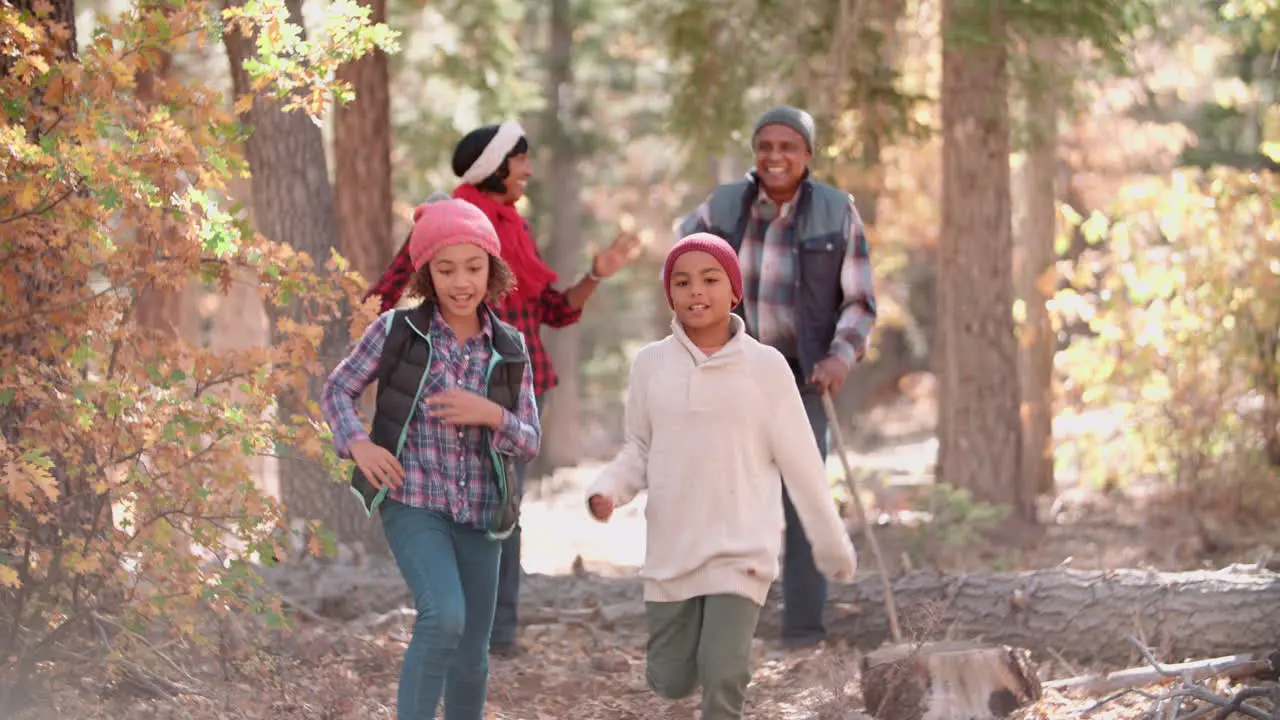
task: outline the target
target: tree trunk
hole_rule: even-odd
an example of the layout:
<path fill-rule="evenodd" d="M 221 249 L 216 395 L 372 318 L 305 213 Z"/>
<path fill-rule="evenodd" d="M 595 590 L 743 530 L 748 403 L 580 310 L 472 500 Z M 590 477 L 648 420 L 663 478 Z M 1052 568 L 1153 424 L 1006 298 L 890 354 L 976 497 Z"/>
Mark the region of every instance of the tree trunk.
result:
<path fill-rule="evenodd" d="M 1057 125 L 1061 93 L 1058 49 L 1054 38 L 1038 38 L 1033 41 L 1033 56 L 1044 67 L 1027 82 L 1023 93 L 1030 141 L 1019 179 L 1022 197 L 1014 257 L 1015 291 L 1025 308 L 1025 318 L 1019 332 L 1019 378 L 1021 402 L 1023 481 L 1031 497 L 1054 492 L 1052 428 L 1053 408 L 1053 363 L 1055 339 L 1047 304 L 1055 289 L 1056 191 L 1058 132 Z"/>
<path fill-rule="evenodd" d="M 569 0 L 553 0 L 550 4 L 550 43 L 547 50 L 547 109 L 544 127 L 546 144 L 550 152 L 546 175 L 550 183 L 549 187 L 552 243 L 548 254 L 551 266 L 564 277 L 576 270 L 581 261 L 582 241 L 580 190 L 581 182 L 573 136 L 575 112 L 573 95 L 572 50 L 573 20 Z M 546 337 L 547 348 L 559 376 L 559 385 L 550 394 L 543 420 L 543 435 L 539 469 L 544 472 L 576 464 L 581 455 L 579 380 L 581 359 L 580 346 L 580 327 L 576 324 L 550 332 Z"/>
<path fill-rule="evenodd" d="M 1184 659 L 1277 649 L 1277 609 L 1280 605 L 1280 574 L 1262 571 L 1236 572 L 1230 570 L 1163 573 L 1138 570 L 1090 571 L 1053 569 L 1011 574 L 947 576 L 925 571 L 901 575 L 893 581 L 895 598 L 904 622 L 904 634 L 925 639 L 953 631 L 962 637 L 980 637 L 986 642 L 1025 648 L 1042 655 L 1050 649 L 1082 663 L 1130 664 L 1135 660 L 1135 648 L 1124 639 L 1133 634 L 1144 640 L 1163 662 L 1176 662 Z M 875 648 L 890 636 L 880 582 L 872 575 L 860 575 L 852 585 L 832 586 L 831 602 L 858 608 L 854 614 L 835 613 L 830 623 L 832 637 L 844 637 L 864 648 Z M 766 612 L 761 621 L 762 630 L 772 631 L 779 621 L 776 612 Z"/>
<path fill-rule="evenodd" d="M 149 285 L 138 292 L 136 316 L 139 325 L 154 331 L 167 340 L 177 340 L 182 320 L 182 290 L 156 285 Z M 161 100 L 160 85 L 168 82 L 173 61 L 172 54 L 166 51 L 158 51 L 151 67 L 139 73 L 135 79 L 135 98 L 145 106 L 152 106 Z M 159 248 L 170 244 L 172 239 L 180 229 L 175 227 L 165 218 L 162 226 L 156 233 L 145 229 L 140 230 L 138 241 L 153 248 Z M 161 197 L 170 197 L 178 191 L 178 179 L 174 177 L 159 178 Z M 166 14 L 169 6 L 150 2 L 142 2 L 139 9 L 145 12 L 159 11 Z"/>
<path fill-rule="evenodd" d="M 135 317 L 139 326 L 150 331 L 157 342 L 168 348 L 173 348 L 184 339 L 181 332 L 187 283 L 186 277 L 177 277 L 181 282 L 175 285 L 148 284 L 137 291 Z M 169 51 L 157 51 L 150 67 L 136 74 L 134 94 L 137 101 L 148 109 L 164 101 L 163 86 L 170 81 L 173 57 Z M 164 254 L 164 248 L 180 245 L 182 229 L 166 216 L 161 218 L 159 228 L 139 227 L 136 239 L 150 258 L 157 259 Z M 157 175 L 152 177 L 157 183 L 160 197 L 168 198 L 179 194 L 181 180 L 175 175 Z M 144 0 L 139 6 L 140 11 L 146 13 L 158 12 L 167 18 L 171 6 Z M 182 554 L 190 552 L 190 540 L 186 533 L 175 533 L 174 542 Z"/>
<path fill-rule="evenodd" d="M 391 132 L 388 57 L 382 49 L 374 49 L 371 53 L 343 66 L 337 77 L 353 84 L 355 100 L 335 108 L 335 199 L 339 224 L 340 250 L 358 272 L 372 283 L 390 263 L 395 250 L 392 229 Z M 371 7 L 371 22 L 382 23 L 386 21 L 386 0 L 360 0 L 360 4 Z"/>
<path fill-rule="evenodd" d="M 251 108 L 241 118 L 253 129 L 245 148 L 252 176 L 253 214 L 258 231 L 274 241 L 284 242 L 322 264 L 338 244 L 339 231 L 321 131 L 303 112 L 284 112 L 279 101 L 255 95 Z M 291 448 L 279 462 L 279 492 L 292 527 L 304 520 L 319 520 L 325 529 L 335 533 L 340 542 L 379 554 L 386 554 L 385 540 L 378 523 L 366 517 L 344 483 L 331 482 L 319 465 L 301 457 Z M 250 94 L 250 79 L 243 62 L 253 54 L 253 41 L 230 29 L 224 36 L 236 95 Z M 327 325 L 319 351 L 323 367 L 332 368 L 342 357 L 348 344 L 343 321 L 335 321 Z M 320 375 L 309 379 L 306 387 L 311 400 L 318 401 L 325 377 Z M 301 0 L 287 0 L 292 23 L 302 27 Z M 299 405 L 299 398 L 281 397 L 279 404 L 280 415 L 290 414 Z M 270 309 L 273 336 L 281 313 Z M 289 310 L 295 320 L 303 321 L 298 307 Z"/>
<path fill-rule="evenodd" d="M 978 500 L 1011 505 L 1015 518 L 1034 521 L 1034 497 L 1027 497 L 1019 480 L 1021 441 L 1018 386 L 1008 380 L 1017 377 L 1018 348 L 1014 334 L 1010 202 L 1009 140 L 1003 19 L 999 2 L 981 3 L 978 9 L 968 0 L 947 0 L 943 14 L 944 42 L 942 90 L 942 122 L 944 135 L 942 224 L 939 243 L 937 375 L 939 379 L 938 480 L 971 491 Z M 979 32 L 985 40 L 972 39 Z"/>

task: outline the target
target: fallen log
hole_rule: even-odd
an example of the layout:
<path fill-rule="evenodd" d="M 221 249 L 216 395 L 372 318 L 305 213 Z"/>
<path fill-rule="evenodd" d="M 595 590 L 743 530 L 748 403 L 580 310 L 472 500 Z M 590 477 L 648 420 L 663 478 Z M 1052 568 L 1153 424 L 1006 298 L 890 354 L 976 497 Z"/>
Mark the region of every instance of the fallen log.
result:
<path fill-rule="evenodd" d="M 979 638 L 986 642 L 1026 648 L 1042 655 L 1051 649 L 1078 661 L 1119 665 L 1136 664 L 1138 657 L 1124 637 L 1133 634 L 1143 639 L 1166 662 L 1274 649 L 1280 633 L 1280 573 L 1236 567 L 1221 570 L 1166 573 L 1139 570 L 1085 571 L 1058 568 L 1020 573 L 949 576 L 927 571 L 908 572 L 891 581 L 909 635 L 923 641 L 942 637 Z M 868 650 L 878 647 L 890 636 L 879 580 L 867 573 L 848 585 L 832 585 L 829 598 L 833 603 L 855 608 L 853 612 L 829 612 L 829 634 Z M 777 632 L 780 589 L 776 583 L 761 623 L 762 633 Z"/>
<path fill-rule="evenodd" d="M 1153 667 L 1149 664 L 1104 674 L 1085 675 L 1042 683 L 1045 689 L 1054 689 L 1074 698 L 1103 695 L 1130 688 L 1169 684 L 1175 680 L 1198 683 L 1218 676 L 1236 682 L 1251 680 L 1274 680 L 1280 677 L 1280 650 L 1267 653 L 1247 653 Z"/>
<path fill-rule="evenodd" d="M 1078 662 L 1125 666 L 1141 662 L 1125 637 L 1138 635 L 1166 662 L 1274 650 L 1280 637 L 1280 573 L 1233 566 L 1224 570 L 1171 573 L 1138 570 L 1086 571 L 1056 568 L 1022 573 L 955 575 L 918 571 L 897 576 L 892 582 L 908 640 L 932 640 L 942 638 L 980 638 L 989 643 L 1026 648 L 1044 657 L 1051 649 Z M 393 564 L 340 571 L 289 572 L 284 568 L 263 569 L 268 591 L 282 592 L 321 616 L 346 619 L 412 605 L 403 582 Z M 522 621 L 544 611 L 607 606 L 613 623 L 643 624 L 642 584 L 638 579 L 533 575 L 522 581 Z M 863 650 L 874 650 L 890 637 L 880 582 L 869 572 L 850 585 L 831 585 L 828 624 L 831 638 L 843 638 Z M 777 636 L 781 583 L 775 583 L 759 625 L 761 637 Z"/>

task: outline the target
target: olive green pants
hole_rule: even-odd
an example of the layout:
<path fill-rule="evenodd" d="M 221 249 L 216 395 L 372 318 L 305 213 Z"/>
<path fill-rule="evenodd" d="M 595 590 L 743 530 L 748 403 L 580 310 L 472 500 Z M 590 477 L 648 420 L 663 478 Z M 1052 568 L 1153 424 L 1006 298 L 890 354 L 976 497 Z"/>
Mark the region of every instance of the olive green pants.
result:
<path fill-rule="evenodd" d="M 689 697 L 700 685 L 703 689 L 701 720 L 739 720 L 742 716 L 746 690 L 751 678 L 751 653 L 752 643 L 761 607 L 741 596 L 721 594 L 702 596 L 679 602 L 646 602 L 646 614 L 648 630 L 646 677 L 649 686 L 660 696 L 670 699 Z"/>

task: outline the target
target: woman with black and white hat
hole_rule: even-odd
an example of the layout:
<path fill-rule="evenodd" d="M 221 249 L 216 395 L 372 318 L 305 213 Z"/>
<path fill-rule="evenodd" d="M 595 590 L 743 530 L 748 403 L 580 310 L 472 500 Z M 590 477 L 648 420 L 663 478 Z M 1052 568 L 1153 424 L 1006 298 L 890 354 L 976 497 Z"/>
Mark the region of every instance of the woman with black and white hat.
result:
<path fill-rule="evenodd" d="M 564 327 L 578 322 L 586 302 L 602 280 L 609 278 L 636 257 L 640 239 L 632 233 L 620 233 L 610 245 L 595 255 L 588 271 L 566 291 L 554 288 L 559 276 L 542 261 L 528 224 L 515 207 L 531 177 L 528 141 L 520 124 L 510 121 L 470 131 L 456 146 L 452 160 L 452 169 L 461 182 L 452 195 L 476 205 L 489 217 L 500 237 L 502 258 L 515 274 L 517 286 L 501 305 L 494 308 L 499 317 L 524 333 L 540 408 L 546 392 L 558 384 L 558 378 L 540 336 L 541 326 Z M 520 571 L 520 530 L 519 525 L 503 543 L 497 606 L 491 640 L 491 652 L 508 657 L 517 653 L 516 634 Z M 406 242 L 386 272 L 365 297 L 380 296 L 382 312 L 396 306 L 413 272 Z M 517 488 L 522 493 L 527 466 L 518 466 Z"/>

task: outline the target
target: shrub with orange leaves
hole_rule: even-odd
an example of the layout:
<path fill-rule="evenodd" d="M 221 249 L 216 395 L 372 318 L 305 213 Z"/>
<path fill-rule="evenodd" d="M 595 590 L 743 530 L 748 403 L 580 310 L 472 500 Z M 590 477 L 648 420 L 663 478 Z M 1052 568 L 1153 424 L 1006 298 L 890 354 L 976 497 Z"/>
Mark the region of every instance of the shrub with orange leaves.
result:
<path fill-rule="evenodd" d="M 194 611 L 203 606 L 225 613 L 266 607 L 251 600 L 252 556 L 272 557 L 281 520 L 278 506 L 253 485 L 248 462 L 283 445 L 311 449 L 317 460 L 335 466 L 319 417 L 277 418 L 274 398 L 323 371 L 315 353 L 321 324 L 332 320 L 361 288 L 341 257 L 311 258 L 255 234 L 223 206 L 226 180 L 246 170 L 238 148 L 244 132 L 221 94 L 195 82 L 167 82 L 145 104 L 134 95 L 134 82 L 164 54 L 215 41 L 226 21 L 257 33 L 259 54 L 252 69 L 259 90 L 288 94 L 296 110 L 319 114 L 333 97 L 348 93 L 331 80 L 336 66 L 378 46 L 395 51 L 391 31 L 368 23 L 367 10 L 345 0 L 335 3 L 321 38 L 305 42 L 289 23 L 283 0 L 251 0 L 229 11 L 211 2 L 146 2 L 118 17 L 101 19 L 90 41 L 76 50 L 73 30 L 57 19 L 74 17 L 69 0 L 0 3 L 0 421 L 0 708 L 50 653 L 82 637 L 98 637 L 99 623 L 195 633 Z M 197 279 L 226 292 L 234 275 L 256 277 L 264 301 L 275 307 L 302 303 L 306 322 L 281 323 L 271 346 L 230 352 L 194 347 L 139 321 L 139 301 L 149 289 L 176 290 Z"/>

